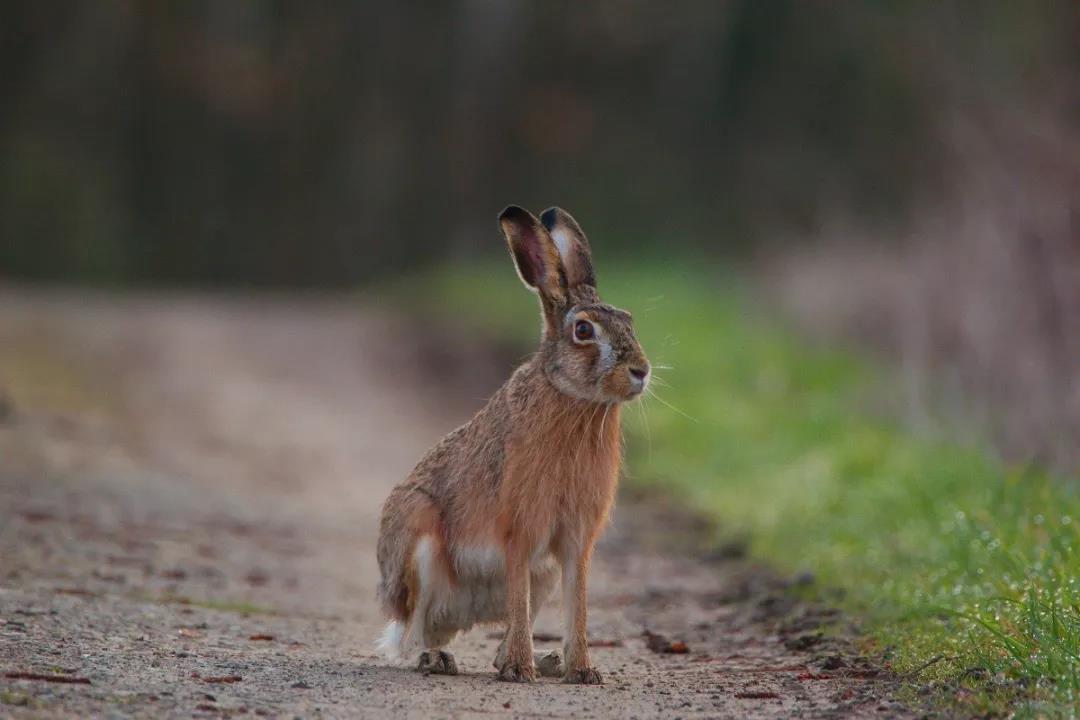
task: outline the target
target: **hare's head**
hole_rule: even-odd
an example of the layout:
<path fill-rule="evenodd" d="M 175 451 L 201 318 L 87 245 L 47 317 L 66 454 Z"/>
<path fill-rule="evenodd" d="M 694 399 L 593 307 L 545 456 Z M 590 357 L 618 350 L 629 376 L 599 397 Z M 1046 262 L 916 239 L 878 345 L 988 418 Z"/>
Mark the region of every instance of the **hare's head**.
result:
<path fill-rule="evenodd" d="M 542 213 L 539 220 L 522 208 L 510 205 L 498 217 L 524 285 L 539 295 L 542 310 L 543 334 L 539 358 L 545 373 L 554 386 L 566 394 L 584 400 L 608 403 L 629 401 L 640 395 L 649 384 L 650 366 L 635 336 L 630 313 L 602 302 L 597 292 L 595 275 L 588 241 L 575 220 L 561 208 L 551 208 Z"/>

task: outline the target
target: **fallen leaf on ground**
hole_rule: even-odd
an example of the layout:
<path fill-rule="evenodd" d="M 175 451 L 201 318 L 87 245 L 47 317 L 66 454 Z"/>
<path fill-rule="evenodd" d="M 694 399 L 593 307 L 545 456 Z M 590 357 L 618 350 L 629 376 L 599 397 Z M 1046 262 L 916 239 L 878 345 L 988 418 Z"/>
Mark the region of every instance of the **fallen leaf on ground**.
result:
<path fill-rule="evenodd" d="M 194 639 L 203 637 L 203 633 L 197 630 L 190 628 L 180 628 L 177 632 L 178 636 L 183 638 Z"/>
<path fill-rule="evenodd" d="M 90 680 L 86 678 L 67 675 L 56 675 L 28 672 L 17 672 L 5 672 L 4 677 L 8 679 L 42 681 L 69 684 L 91 684 Z"/>
<path fill-rule="evenodd" d="M 601 648 L 609 648 L 622 647 L 623 644 L 622 640 L 615 640 L 595 639 L 588 642 L 588 647 Z"/>
<path fill-rule="evenodd" d="M 256 587 L 264 586 L 269 582 L 270 578 L 268 574 L 261 570 L 256 569 L 248 573 L 245 577 L 245 581 L 250 585 Z"/>
<path fill-rule="evenodd" d="M 689 652 L 689 647 L 684 641 L 671 641 L 666 636 L 646 630 L 644 630 L 641 636 L 645 638 L 647 648 L 655 653 L 668 654 L 685 654 Z"/>
<path fill-rule="evenodd" d="M 229 684 L 242 681 L 242 677 L 238 675 L 229 675 L 225 676 L 217 676 L 201 677 L 199 678 L 203 683 L 220 684 Z"/>
<path fill-rule="evenodd" d="M 796 679 L 803 680 L 826 680 L 831 679 L 834 677 L 828 674 L 822 673 L 805 672 L 798 675 Z"/>
<path fill-rule="evenodd" d="M 258 633 L 250 635 L 248 639 L 252 641 L 271 641 L 275 640 L 275 636 L 270 634 Z"/>
<path fill-rule="evenodd" d="M 29 510 L 21 513 L 22 517 L 28 522 L 33 523 L 43 522 L 55 520 L 55 515 L 47 511 Z"/>

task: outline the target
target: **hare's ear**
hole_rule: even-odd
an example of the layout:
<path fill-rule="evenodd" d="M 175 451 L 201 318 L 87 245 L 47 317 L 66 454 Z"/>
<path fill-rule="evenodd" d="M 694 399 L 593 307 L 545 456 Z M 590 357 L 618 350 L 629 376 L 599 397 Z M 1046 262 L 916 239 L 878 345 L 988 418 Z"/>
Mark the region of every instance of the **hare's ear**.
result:
<path fill-rule="evenodd" d="M 549 234 L 532 214 L 520 207 L 512 205 L 503 210 L 499 217 L 500 226 L 507 240 L 519 275 L 526 286 L 540 294 L 546 309 L 560 306 L 565 302 L 566 279 L 563 273 L 558 252 Z"/>
<path fill-rule="evenodd" d="M 570 214 L 558 207 L 553 207 L 541 213 L 541 222 L 551 237 L 560 256 L 568 287 L 572 288 L 581 285 L 596 286 L 596 281 L 589 244 L 585 235 L 578 224 Z"/>

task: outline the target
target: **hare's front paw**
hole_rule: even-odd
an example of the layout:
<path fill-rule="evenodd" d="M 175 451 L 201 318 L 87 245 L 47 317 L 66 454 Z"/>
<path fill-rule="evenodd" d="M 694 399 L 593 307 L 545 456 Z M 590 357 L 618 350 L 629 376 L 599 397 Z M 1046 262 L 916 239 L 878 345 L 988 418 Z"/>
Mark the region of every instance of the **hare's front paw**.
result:
<path fill-rule="evenodd" d="M 536 681 L 536 668 L 531 664 L 526 664 L 510 662 L 508 661 L 502 665 L 497 675 L 497 679 L 501 681 L 526 683 L 530 683 Z"/>
<path fill-rule="evenodd" d="M 598 670 L 592 667 L 585 667 L 578 669 L 569 671 L 564 678 L 564 683 L 577 684 L 603 684 L 602 676 Z"/>

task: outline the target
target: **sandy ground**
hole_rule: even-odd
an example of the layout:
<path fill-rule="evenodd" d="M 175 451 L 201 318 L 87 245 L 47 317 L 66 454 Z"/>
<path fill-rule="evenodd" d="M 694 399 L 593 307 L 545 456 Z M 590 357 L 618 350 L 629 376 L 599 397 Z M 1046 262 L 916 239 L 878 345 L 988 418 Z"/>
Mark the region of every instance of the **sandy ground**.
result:
<path fill-rule="evenodd" d="M 491 665 L 499 628 L 477 629 L 452 644 L 462 676 L 426 676 L 382 661 L 372 649 L 382 624 L 374 601 L 377 519 L 382 500 L 428 446 L 474 411 L 506 371 L 505 358 L 420 347 L 421 328 L 359 300 L 162 297 L 127 299 L 0 289 L 0 716 L 29 717 L 489 717 L 897 717 L 908 713 L 888 698 L 895 679 L 819 629 L 847 626 L 835 613 L 794 600 L 787 582 L 739 557 L 738 547 L 707 555 L 691 550 L 701 525 L 657 498 L 624 499 L 598 554 L 591 583 L 590 624 L 595 664 L 606 674 L 603 687 L 567 686 L 550 679 L 526 686 L 495 682 Z M 540 614 L 537 649 L 558 648 L 559 609 Z M 649 650 L 645 629 L 687 646 L 684 654 Z"/>

